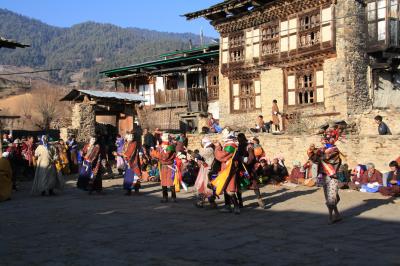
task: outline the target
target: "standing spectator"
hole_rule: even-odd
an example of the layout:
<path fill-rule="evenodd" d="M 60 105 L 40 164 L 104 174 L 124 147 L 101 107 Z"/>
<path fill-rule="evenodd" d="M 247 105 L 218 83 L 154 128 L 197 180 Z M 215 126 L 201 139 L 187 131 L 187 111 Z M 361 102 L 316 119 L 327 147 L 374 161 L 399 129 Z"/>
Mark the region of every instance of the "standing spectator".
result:
<path fill-rule="evenodd" d="M 155 143 L 157 147 L 157 145 L 160 145 L 162 144 L 162 133 L 159 128 L 156 128 L 154 132 Z"/>
<path fill-rule="evenodd" d="M 22 151 L 21 142 L 17 137 L 11 145 L 10 143 L 7 152 L 9 153 L 8 157 L 11 165 L 13 176 L 12 175 L 12 179 L 13 187 L 12 185 L 13 190 L 17 190 L 16 181 L 17 183 L 17 177 L 20 172 L 22 164 Z"/>
<path fill-rule="evenodd" d="M 78 172 L 78 146 L 74 135 L 71 135 L 68 139 L 66 143 L 68 147 L 67 153 L 68 155 L 68 159 L 69 161 L 71 174 L 74 174 Z"/>
<path fill-rule="evenodd" d="M 10 198 L 12 191 L 12 170 L 9 162 L 6 157 L 8 156 L 8 152 L 5 152 L 0 159 L 0 202 L 3 201 L 10 199 Z"/>
<path fill-rule="evenodd" d="M 374 118 L 375 121 L 378 125 L 378 131 L 379 135 L 392 135 L 392 134 L 388 126 L 383 121 L 383 120 L 382 116 L 379 115 Z"/>
<path fill-rule="evenodd" d="M 33 178 L 34 176 L 34 167 L 36 163 L 34 154 L 36 147 L 33 136 L 28 136 L 27 140 L 22 144 L 22 153 L 23 157 L 25 160 L 25 173 L 23 173 L 29 177 L 29 178 Z"/>
<path fill-rule="evenodd" d="M 64 184 L 63 180 L 61 179 L 61 175 L 58 175 L 56 169 L 55 165 L 57 158 L 57 152 L 55 148 L 50 144 L 49 144 L 47 136 L 43 135 L 41 139 L 41 143 L 35 151 L 35 156 L 37 159 L 37 166 L 33 183 L 32 190 L 32 194 L 35 195 L 42 194 L 40 195 L 45 196 L 47 192 L 49 196 L 54 195 L 54 188 L 62 189 Z"/>
<path fill-rule="evenodd" d="M 154 135 L 150 132 L 148 128 L 144 129 L 144 135 L 143 146 L 149 154 L 150 148 L 154 148 L 156 145 L 156 139 Z"/>
<path fill-rule="evenodd" d="M 280 131 L 280 121 L 279 117 L 280 113 L 279 108 L 277 104 L 277 100 L 273 100 L 272 109 L 272 120 L 273 124 L 275 127 L 275 131 Z"/>

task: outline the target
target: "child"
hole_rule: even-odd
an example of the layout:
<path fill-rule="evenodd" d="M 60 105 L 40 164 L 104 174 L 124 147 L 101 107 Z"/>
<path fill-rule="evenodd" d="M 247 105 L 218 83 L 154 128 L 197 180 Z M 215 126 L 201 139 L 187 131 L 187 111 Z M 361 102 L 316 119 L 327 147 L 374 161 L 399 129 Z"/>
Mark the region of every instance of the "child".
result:
<path fill-rule="evenodd" d="M 149 180 L 152 182 L 160 182 L 160 174 L 159 172 L 158 161 L 154 159 L 151 162 L 151 167 L 149 171 L 148 172 Z"/>

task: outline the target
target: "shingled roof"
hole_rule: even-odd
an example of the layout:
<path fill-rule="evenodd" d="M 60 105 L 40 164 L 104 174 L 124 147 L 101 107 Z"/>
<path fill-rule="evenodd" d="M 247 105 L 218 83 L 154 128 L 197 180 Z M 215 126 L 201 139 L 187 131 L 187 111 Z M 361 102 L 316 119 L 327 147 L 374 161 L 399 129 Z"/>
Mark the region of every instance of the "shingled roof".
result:
<path fill-rule="evenodd" d="M 20 43 L 13 40 L 7 39 L 3 37 L 0 36 L 0 48 L 4 47 L 7 48 L 14 49 L 18 47 L 21 48 L 30 47 L 30 45 Z"/>
<path fill-rule="evenodd" d="M 234 15 L 248 11 L 252 9 L 264 5 L 272 0 L 227 0 L 220 3 L 205 9 L 189 13 L 182 15 L 189 20 L 201 17 L 204 17 L 210 20 L 213 20 L 221 18 L 225 18 L 229 16 Z"/>

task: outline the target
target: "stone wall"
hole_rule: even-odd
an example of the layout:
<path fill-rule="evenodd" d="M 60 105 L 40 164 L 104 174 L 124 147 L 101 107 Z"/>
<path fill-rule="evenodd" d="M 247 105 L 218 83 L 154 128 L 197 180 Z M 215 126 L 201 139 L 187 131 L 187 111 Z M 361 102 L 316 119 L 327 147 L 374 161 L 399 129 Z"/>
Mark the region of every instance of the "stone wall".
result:
<path fill-rule="evenodd" d="M 83 102 L 81 103 L 76 103 L 73 108 L 72 121 L 72 125 L 71 129 L 75 129 L 77 133 L 76 138 L 77 142 L 84 142 L 88 141 L 91 135 L 95 134 L 95 129 L 96 119 L 95 115 L 94 106 L 91 102 Z"/>
<path fill-rule="evenodd" d="M 364 3 L 360 1 L 338 0 L 336 6 L 335 13 L 336 21 L 336 47 L 337 57 L 336 61 L 337 77 L 338 82 L 334 84 L 338 90 L 347 93 L 347 106 L 348 114 L 356 114 L 361 113 L 371 107 L 371 100 L 369 95 L 368 78 L 368 69 L 367 42 L 365 7 Z"/>
<path fill-rule="evenodd" d="M 358 163 L 366 163 L 371 162 L 375 164 L 377 169 L 384 172 L 389 170 L 388 166 L 389 162 L 400 156 L 400 152 L 398 148 L 400 145 L 400 135 L 386 136 L 361 135 L 348 137 L 338 142 L 338 146 L 343 154 L 346 156 L 345 163 L 349 164 L 350 167 L 354 167 Z M 282 156 L 285 158 L 287 166 L 291 167 L 293 160 L 299 160 L 304 163 L 307 159 L 306 151 L 311 143 L 318 145 L 321 137 L 317 136 L 279 136 L 268 134 L 263 134 L 258 136 L 263 147 L 268 157 Z M 204 135 L 189 135 L 189 149 L 201 149 L 200 143 Z M 213 140 L 221 141 L 221 135 L 215 134 L 206 136 Z M 248 139 L 253 138 L 249 134 Z"/>

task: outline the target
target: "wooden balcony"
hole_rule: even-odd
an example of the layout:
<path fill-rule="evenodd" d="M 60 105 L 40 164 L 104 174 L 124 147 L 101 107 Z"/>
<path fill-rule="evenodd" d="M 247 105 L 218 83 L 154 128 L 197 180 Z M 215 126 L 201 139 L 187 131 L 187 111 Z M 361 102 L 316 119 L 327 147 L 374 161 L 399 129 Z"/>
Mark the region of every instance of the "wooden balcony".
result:
<path fill-rule="evenodd" d="M 160 91 L 155 91 L 155 107 L 158 108 L 184 107 L 188 107 L 188 111 L 206 111 L 207 95 L 205 88 L 190 88 L 186 89 L 181 87 L 180 89 Z"/>

